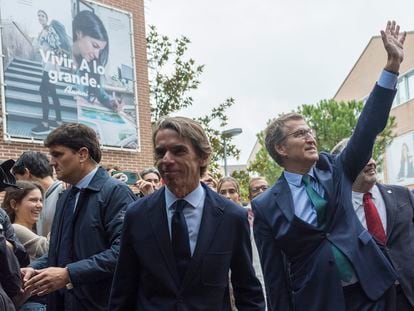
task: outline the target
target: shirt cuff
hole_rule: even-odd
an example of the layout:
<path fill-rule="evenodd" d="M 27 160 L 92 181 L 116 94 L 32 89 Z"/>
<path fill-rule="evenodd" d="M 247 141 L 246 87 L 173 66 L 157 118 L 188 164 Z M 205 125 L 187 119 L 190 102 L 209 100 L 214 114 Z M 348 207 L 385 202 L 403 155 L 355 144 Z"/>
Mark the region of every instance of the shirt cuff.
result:
<path fill-rule="evenodd" d="M 389 71 L 385 70 L 383 70 L 381 74 L 377 84 L 382 87 L 385 88 L 393 90 L 397 89 L 396 88 L 397 83 L 398 79 L 398 75 Z"/>

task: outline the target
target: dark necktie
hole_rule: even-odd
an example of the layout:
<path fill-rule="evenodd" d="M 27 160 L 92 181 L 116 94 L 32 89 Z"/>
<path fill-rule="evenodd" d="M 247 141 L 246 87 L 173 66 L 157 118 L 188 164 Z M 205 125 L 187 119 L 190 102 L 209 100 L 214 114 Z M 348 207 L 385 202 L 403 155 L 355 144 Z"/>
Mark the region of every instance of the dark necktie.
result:
<path fill-rule="evenodd" d="M 366 221 L 367 226 L 368 230 L 380 244 L 385 245 L 387 240 L 385 231 L 383 226 L 377 209 L 372 199 L 372 194 L 368 192 L 363 195 L 363 203 Z"/>
<path fill-rule="evenodd" d="M 74 186 L 72 186 L 67 199 L 63 212 L 61 226 L 61 232 L 59 248 L 57 259 L 58 267 L 64 267 L 68 264 L 73 261 L 72 254 L 72 248 L 73 240 L 72 242 L 73 234 L 73 218 L 76 200 L 76 196 L 80 189 Z"/>
<path fill-rule="evenodd" d="M 191 254 L 190 247 L 188 230 L 184 215 L 183 210 L 188 203 L 184 200 L 179 199 L 174 203 L 175 207 L 171 222 L 171 238 L 173 251 L 175 258 L 176 264 L 180 279 L 182 281 L 186 272 L 189 263 L 191 259 Z"/>
<path fill-rule="evenodd" d="M 323 228 L 326 223 L 326 207 L 327 201 L 314 190 L 310 181 L 311 175 L 304 175 L 302 179 L 304 185 L 309 198 L 313 205 L 315 209 L 317 215 L 318 227 Z M 331 246 L 337 267 L 339 271 L 341 280 L 347 282 L 351 281 L 353 274 L 353 270 L 351 264 L 345 256 L 335 245 L 331 243 Z"/>

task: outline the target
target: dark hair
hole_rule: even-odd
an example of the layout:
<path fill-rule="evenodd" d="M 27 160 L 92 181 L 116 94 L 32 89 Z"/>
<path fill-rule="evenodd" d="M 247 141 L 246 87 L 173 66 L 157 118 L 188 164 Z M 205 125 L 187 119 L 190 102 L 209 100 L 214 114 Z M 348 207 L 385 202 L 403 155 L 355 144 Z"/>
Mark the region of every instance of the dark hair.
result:
<path fill-rule="evenodd" d="M 139 174 L 141 177 L 142 178 L 144 179 L 144 176 L 148 174 L 153 173 L 157 175 L 160 180 L 161 178 L 161 176 L 159 172 L 156 168 L 152 167 L 148 168 L 147 168 L 141 171 Z"/>
<path fill-rule="evenodd" d="M 68 123 L 62 125 L 51 132 L 46 138 L 44 142 L 45 147 L 50 147 L 58 145 L 64 146 L 69 148 L 76 152 L 83 147 L 87 148 L 90 156 L 96 163 L 100 162 L 102 155 L 98 138 L 95 131 L 91 128 L 85 125 L 77 123 Z"/>
<path fill-rule="evenodd" d="M 98 61 L 98 65 L 106 66 L 109 55 L 109 38 L 105 27 L 102 21 L 97 15 L 90 11 L 84 10 L 86 11 L 80 11 L 74 18 L 72 22 L 72 26 L 73 40 L 76 41 L 78 36 L 77 32 L 81 31 L 83 35 L 99 40 L 104 41 L 107 43 L 104 49 L 100 53 Z M 80 65 L 81 61 L 81 56 L 75 56 L 76 60 Z"/>
<path fill-rule="evenodd" d="M 32 151 L 25 151 L 17 160 L 12 168 L 12 173 L 21 175 L 25 174 L 25 169 L 29 170 L 32 175 L 38 178 L 44 178 L 49 176 L 52 177 L 53 175 L 53 169 L 49 162 L 49 161 L 46 155 L 40 152 Z"/>
<path fill-rule="evenodd" d="M 200 168 L 200 178 L 207 169 L 209 163 L 208 163 L 212 153 L 212 149 L 210 145 L 209 140 L 205 132 L 201 126 L 198 122 L 192 119 L 184 117 L 166 117 L 159 120 L 153 132 L 153 144 L 155 147 L 155 140 L 156 136 L 160 130 L 169 129 L 176 131 L 180 137 L 185 139 L 189 139 L 197 154 L 201 159 L 207 159 L 206 164 Z"/>
<path fill-rule="evenodd" d="M 282 165 L 283 159 L 279 153 L 276 150 L 275 146 L 281 143 L 285 137 L 286 133 L 285 132 L 286 122 L 293 120 L 302 120 L 305 118 L 300 114 L 296 113 L 292 112 L 292 113 L 283 114 L 277 118 L 273 119 L 269 124 L 265 130 L 265 145 L 268 152 L 270 156 L 274 159 L 277 164 Z"/>
<path fill-rule="evenodd" d="M 37 12 L 37 14 L 42 13 L 45 15 L 47 20 L 49 19 L 48 16 L 48 14 L 43 10 L 39 9 Z"/>
<path fill-rule="evenodd" d="M 11 201 L 14 200 L 19 204 L 30 192 L 34 190 L 39 189 L 43 197 L 43 189 L 38 183 L 26 181 L 17 181 L 16 184 L 17 187 L 7 187 L 6 192 L 3 202 L 3 208 L 9 216 L 11 222 L 14 223 L 16 216 L 15 211 L 11 205 Z"/>
<path fill-rule="evenodd" d="M 217 192 L 220 192 L 221 188 L 225 182 L 228 182 L 233 183 L 233 184 L 235 187 L 238 194 L 240 195 L 240 187 L 239 183 L 235 178 L 228 176 L 221 178 L 218 183 L 217 188 Z"/>

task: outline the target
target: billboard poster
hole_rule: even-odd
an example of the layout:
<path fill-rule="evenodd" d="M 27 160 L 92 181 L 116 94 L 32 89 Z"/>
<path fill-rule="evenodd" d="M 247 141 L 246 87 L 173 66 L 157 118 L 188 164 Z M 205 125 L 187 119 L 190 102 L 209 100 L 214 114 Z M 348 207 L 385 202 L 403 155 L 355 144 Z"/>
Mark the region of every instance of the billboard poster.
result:
<path fill-rule="evenodd" d="M 3 88 L 4 134 L 6 139 L 23 139 L 42 141 L 53 129 L 66 122 L 78 122 L 90 126 L 96 131 L 102 146 L 131 149 L 139 149 L 137 122 L 137 98 L 133 49 L 132 26 L 131 14 L 92 2 L 77 0 L 2 0 L 0 7 L 2 28 L 1 39 L 3 55 Z"/>
<path fill-rule="evenodd" d="M 407 185 L 414 184 L 414 132 L 410 132 L 410 133 L 394 138 L 392 143 L 387 148 L 386 154 L 387 176 L 387 183 L 401 185 L 405 186 Z"/>

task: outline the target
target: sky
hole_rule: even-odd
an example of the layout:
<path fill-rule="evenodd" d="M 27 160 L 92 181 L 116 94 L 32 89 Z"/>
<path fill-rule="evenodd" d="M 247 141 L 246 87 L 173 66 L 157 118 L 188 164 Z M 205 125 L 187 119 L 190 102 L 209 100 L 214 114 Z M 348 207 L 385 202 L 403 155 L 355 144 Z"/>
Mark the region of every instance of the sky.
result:
<path fill-rule="evenodd" d="M 235 98 L 236 103 L 228 110 L 229 124 L 222 130 L 237 127 L 244 131 L 232 140 L 241 151 L 240 159 L 229 159 L 229 164 L 245 164 L 256 141 L 256 134 L 264 129 L 268 120 L 282 113 L 291 111 L 303 104 L 315 104 L 323 99 L 332 98 L 373 35 L 378 35 L 385 26 L 387 20 L 396 20 L 403 30 L 414 31 L 414 0 L 396 0 L 392 1 L 378 0 L 299 0 L 291 1 L 269 0 L 212 0 L 208 1 L 186 0 L 146 0 L 146 25 L 155 25 L 161 34 L 174 38 L 184 35 L 190 39 L 191 43 L 188 55 L 199 63 L 206 65 L 199 88 L 192 93 L 194 105 L 179 114 L 194 117 L 208 113 L 210 109 L 230 97 Z"/>

